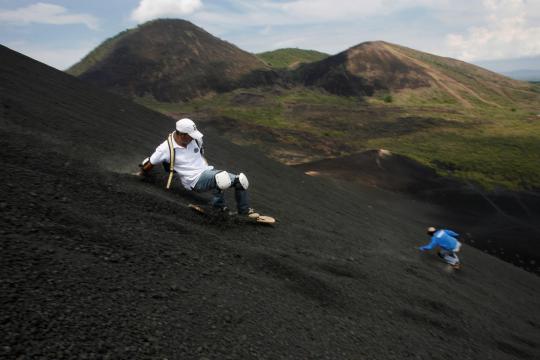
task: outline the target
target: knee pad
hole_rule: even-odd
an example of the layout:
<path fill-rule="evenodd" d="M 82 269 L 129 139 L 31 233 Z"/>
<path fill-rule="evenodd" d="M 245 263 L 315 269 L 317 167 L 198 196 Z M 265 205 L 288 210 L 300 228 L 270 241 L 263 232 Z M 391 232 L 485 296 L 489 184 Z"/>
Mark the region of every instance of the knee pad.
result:
<path fill-rule="evenodd" d="M 231 180 L 228 173 L 225 171 L 221 171 L 215 175 L 215 179 L 217 186 L 220 190 L 224 190 L 228 188 L 232 185 Z"/>
<path fill-rule="evenodd" d="M 247 190 L 249 186 L 249 182 L 248 179 L 244 173 L 240 173 L 238 177 L 238 182 L 243 189 L 246 190 Z"/>

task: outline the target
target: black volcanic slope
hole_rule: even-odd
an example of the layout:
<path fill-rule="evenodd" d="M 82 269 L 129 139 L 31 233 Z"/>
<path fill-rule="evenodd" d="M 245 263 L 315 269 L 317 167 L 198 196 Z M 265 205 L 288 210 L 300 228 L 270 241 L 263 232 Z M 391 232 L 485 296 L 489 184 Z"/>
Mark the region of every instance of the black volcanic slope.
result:
<path fill-rule="evenodd" d="M 161 101 L 174 102 L 196 97 L 210 92 L 225 91 L 240 85 L 248 86 L 250 81 L 256 80 L 260 72 L 268 68 L 259 58 L 211 35 L 207 32 L 187 21 L 174 19 L 161 19 L 148 22 L 134 29 L 127 30 L 106 41 L 69 69 L 68 73 L 101 87 L 129 96 L 151 96 Z"/>
<path fill-rule="evenodd" d="M 540 193 L 531 191 L 513 192 L 500 190 L 487 192 L 479 186 L 448 177 L 438 175 L 435 171 L 409 158 L 381 149 L 367 151 L 347 156 L 301 164 L 294 166 L 313 176 L 324 176 L 339 180 L 348 181 L 411 195 L 415 198 L 442 206 L 453 216 L 453 221 L 466 229 L 469 234 L 467 243 L 527 270 L 540 274 L 540 210 Z"/>
<path fill-rule="evenodd" d="M 72 358 L 265 359 L 536 359 L 540 357 L 540 278 L 467 246 L 463 249 L 464 270 L 451 273 L 434 255 L 419 255 L 415 247 L 426 240 L 422 229 L 434 221 L 447 222 L 437 209 L 393 195 L 368 189 L 361 191 L 307 176 L 246 149 L 234 146 L 212 133 L 207 133 L 208 156 L 220 167 L 247 171 L 252 183 L 252 200 L 257 209 L 274 214 L 280 221 L 274 228 L 208 221 L 184 207 L 194 197 L 177 188 L 167 193 L 158 183 L 144 182 L 128 174 L 139 160 L 150 153 L 172 128 L 172 121 L 0 46 L 0 125 L 2 157 L 1 173 L 0 351 L 3 358 Z"/>

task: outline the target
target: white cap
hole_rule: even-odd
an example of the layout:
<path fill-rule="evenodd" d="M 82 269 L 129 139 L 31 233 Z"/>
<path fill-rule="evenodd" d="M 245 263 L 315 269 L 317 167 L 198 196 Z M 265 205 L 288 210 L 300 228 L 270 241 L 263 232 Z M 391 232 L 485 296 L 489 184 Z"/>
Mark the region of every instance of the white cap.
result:
<path fill-rule="evenodd" d="M 434 233 L 436 230 L 436 228 L 434 227 L 429 227 L 427 230 L 428 233 Z"/>
<path fill-rule="evenodd" d="M 176 130 L 181 133 L 187 134 L 192 138 L 196 140 L 200 140 L 203 136 L 203 134 L 197 130 L 197 128 L 195 124 L 192 120 L 187 118 L 179 119 L 176 123 Z"/>

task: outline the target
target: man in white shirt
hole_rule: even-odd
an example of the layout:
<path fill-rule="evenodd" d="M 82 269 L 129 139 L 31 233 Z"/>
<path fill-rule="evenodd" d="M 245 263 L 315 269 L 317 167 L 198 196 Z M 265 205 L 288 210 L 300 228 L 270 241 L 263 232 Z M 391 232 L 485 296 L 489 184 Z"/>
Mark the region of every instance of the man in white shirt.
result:
<path fill-rule="evenodd" d="M 177 121 L 175 131 L 169 135 L 168 139 L 159 145 L 151 156 L 142 162 L 140 175 L 145 176 L 155 164 L 163 163 L 169 172 L 168 188 L 174 173 L 178 174 L 184 188 L 198 192 L 212 191 L 213 195 L 212 206 L 216 209 L 222 211 L 227 210 L 224 199 L 224 190 L 230 187 L 234 187 L 238 214 L 252 216 L 257 215 L 249 206 L 247 189 L 249 185 L 247 177 L 242 173 L 238 175 L 215 169 L 209 165 L 203 155 L 202 139 L 203 135 L 197 128 L 192 120 L 184 118 Z"/>

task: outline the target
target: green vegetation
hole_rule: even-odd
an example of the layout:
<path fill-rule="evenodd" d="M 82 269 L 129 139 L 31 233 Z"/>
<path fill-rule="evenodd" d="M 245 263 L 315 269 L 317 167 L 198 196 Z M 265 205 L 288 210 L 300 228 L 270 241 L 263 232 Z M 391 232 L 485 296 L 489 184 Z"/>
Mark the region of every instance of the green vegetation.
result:
<path fill-rule="evenodd" d="M 255 55 L 273 68 L 278 69 L 282 69 L 294 67 L 302 63 L 307 63 L 319 61 L 329 56 L 328 54 L 312 50 L 305 50 L 294 48 L 288 48 L 284 49 L 278 49 L 278 50 L 260 53 Z"/>
<path fill-rule="evenodd" d="M 519 136 L 503 136 L 485 135 L 478 131 L 466 132 L 457 132 L 445 131 L 423 134 L 419 133 L 403 137 L 398 140 L 391 138 L 370 140 L 369 144 L 373 147 L 380 147 L 389 149 L 394 152 L 404 154 L 434 168 L 442 175 L 451 175 L 469 181 L 473 181 L 489 189 L 500 187 L 517 190 L 532 187 L 538 187 L 540 183 L 540 170 L 537 165 L 540 159 L 540 143 L 537 137 L 525 135 Z M 540 134 L 540 127 L 535 131 Z"/>
<path fill-rule="evenodd" d="M 392 95 L 388 94 L 383 97 L 383 101 L 387 103 L 391 103 L 393 100 L 393 99 Z"/>
<path fill-rule="evenodd" d="M 500 187 L 512 189 L 523 189 L 540 186 L 540 120 L 529 106 L 504 107 L 500 106 L 489 106 L 482 102 L 473 109 L 465 108 L 441 93 L 434 93 L 427 97 L 411 93 L 392 97 L 392 102 L 385 101 L 385 96 L 364 100 L 353 97 L 345 97 L 329 94 L 323 91 L 303 88 L 295 88 L 274 93 L 269 89 L 241 89 L 207 98 L 203 98 L 182 104 L 159 103 L 149 99 L 138 99 L 142 104 L 168 114 L 182 113 L 203 114 L 212 118 L 226 118 L 240 127 L 260 126 L 283 134 L 279 143 L 264 146 L 274 147 L 274 157 L 281 160 L 278 149 L 296 144 L 302 147 L 307 159 L 314 160 L 314 152 L 319 158 L 343 155 L 374 148 L 382 148 L 413 158 L 445 175 L 450 175 L 478 183 L 489 189 Z M 246 143 L 244 138 L 237 141 Z M 262 144 L 254 139 L 253 143 Z"/>
<path fill-rule="evenodd" d="M 383 43 L 375 43 L 356 48 L 356 56 L 364 50 L 365 56 L 346 58 L 349 63 L 356 61 L 356 69 L 363 69 L 364 62 L 372 61 L 371 71 L 357 73 L 365 81 L 382 69 L 375 68 L 381 62 L 372 57 L 382 53 L 393 55 L 393 61 L 406 63 L 408 80 L 395 88 L 390 80 L 368 97 L 334 95 L 320 88 L 307 88 L 299 84 L 291 88 L 279 87 L 240 89 L 180 104 L 162 104 L 148 99 L 140 100 L 148 106 L 169 114 L 190 114 L 211 120 L 234 141 L 244 144 L 249 143 L 259 145 L 271 156 L 286 163 L 301 162 L 340 156 L 375 148 L 383 148 L 417 160 L 440 173 L 475 182 L 489 189 L 500 187 L 515 189 L 540 188 L 540 85 L 515 81 L 465 63 Z M 345 64 L 338 63 L 327 69 L 313 68 L 315 78 L 319 76 L 331 91 L 365 84 L 349 73 Z M 282 56 L 272 66 L 290 66 L 290 60 Z M 331 76 L 333 69 L 338 69 L 346 76 L 337 78 Z M 288 54 L 286 49 L 277 55 Z"/>
<path fill-rule="evenodd" d="M 135 100 L 140 104 L 166 114 L 179 113 L 177 112 L 188 113 L 200 112 L 214 116 L 230 118 L 248 124 L 255 124 L 273 128 L 301 129 L 319 134 L 325 131 L 333 134 L 331 130 L 314 126 L 308 121 L 304 121 L 299 118 L 292 118 L 291 107 L 297 104 L 307 105 L 316 108 L 320 107 L 324 109 L 328 107 L 347 108 L 360 104 L 357 99 L 327 94 L 318 91 L 303 89 L 294 89 L 273 97 L 265 95 L 264 90 L 248 89 L 239 89 L 231 92 L 217 95 L 210 98 L 199 98 L 184 104 L 166 103 L 156 101 L 150 98 L 139 98 Z M 255 97 L 259 100 L 255 103 L 249 102 L 251 97 Z"/>

